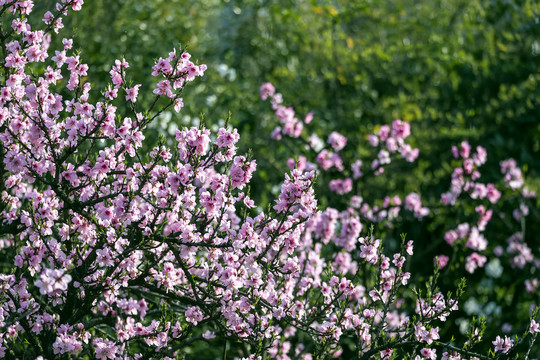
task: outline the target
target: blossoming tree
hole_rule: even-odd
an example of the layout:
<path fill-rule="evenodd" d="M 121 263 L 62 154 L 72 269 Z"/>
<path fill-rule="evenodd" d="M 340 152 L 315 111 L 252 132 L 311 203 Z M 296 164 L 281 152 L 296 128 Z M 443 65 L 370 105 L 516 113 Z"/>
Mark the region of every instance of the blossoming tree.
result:
<path fill-rule="evenodd" d="M 532 319 L 528 334 L 515 340 L 500 336 L 493 340 L 494 354 L 477 354 L 472 347 L 481 339 L 481 327 L 472 329 L 469 342 L 462 345 L 440 338 L 438 325 L 457 309 L 462 286 L 453 294 L 443 295 L 436 287 L 436 276 L 421 291 L 406 287 L 411 276 L 404 268 L 406 257 L 413 254 L 413 242 L 404 238 L 400 249 L 392 254 L 384 251 L 382 241 L 351 219 L 340 235 L 318 224 L 329 212 L 319 211 L 312 186 L 316 173 L 295 166 L 284 178 L 279 195 L 267 211 L 257 212 L 247 189 L 257 161 L 236 153 L 237 131 L 226 126 L 213 134 L 203 126 L 178 129 L 172 148 L 163 141 L 146 154 L 142 149 L 146 127 L 167 109 L 182 110 L 182 89 L 205 73 L 206 66 L 193 63 L 185 49 L 177 49 L 156 61 L 151 73 L 157 80 L 154 103 L 147 109 L 139 109 L 137 99 L 141 86 L 130 84 L 126 59 L 115 60 L 110 72 L 111 86 L 95 91 L 87 79 L 88 67 L 72 48 L 73 40 L 65 38 L 61 49 L 50 49 L 52 37 L 62 29 L 62 17 L 81 8 L 83 0 L 63 0 L 42 16 L 42 27 L 31 27 L 33 1 L 4 1 L 0 1 L 2 59 L 0 93 L 0 189 L 1 193 L 0 234 L 0 357 L 49 359 L 78 358 L 116 359 L 227 357 L 227 353 L 244 358 L 309 359 L 345 355 L 360 358 L 410 358 L 423 359 L 502 358 L 515 349 L 514 345 L 536 337 L 539 325 Z M 414 159 L 416 152 L 399 141 L 407 136 L 406 124 L 396 123 L 395 144 L 403 156 Z M 336 152 L 344 145 L 344 139 L 335 133 L 329 141 Z M 421 215 L 425 213 L 414 195 L 406 206 Z M 202 342 L 220 346 L 201 356 Z M 339 193 L 347 193 L 347 181 L 331 186 Z M 115 103 L 128 104 L 129 113 L 119 114 Z M 329 153 L 319 162 L 337 164 Z M 383 153 L 375 168 L 387 161 Z"/>

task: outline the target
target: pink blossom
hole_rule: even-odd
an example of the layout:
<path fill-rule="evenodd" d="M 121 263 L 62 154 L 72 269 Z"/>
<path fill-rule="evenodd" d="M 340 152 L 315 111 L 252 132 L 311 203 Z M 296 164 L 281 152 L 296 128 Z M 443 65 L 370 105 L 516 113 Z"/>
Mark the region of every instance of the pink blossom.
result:
<path fill-rule="evenodd" d="M 95 353 L 96 358 L 101 360 L 114 359 L 116 358 L 116 354 L 119 348 L 111 341 L 107 339 L 94 338 L 93 345 L 94 345 Z"/>
<path fill-rule="evenodd" d="M 41 295 L 46 295 L 53 296 L 61 294 L 67 290 L 68 286 L 72 279 L 71 275 L 65 274 L 65 270 L 61 269 L 53 269 L 45 268 L 41 274 L 39 280 L 37 280 L 35 284 L 39 288 Z"/>
<path fill-rule="evenodd" d="M 421 355 L 426 359 L 436 360 L 437 359 L 436 350 L 434 349 L 424 348 L 420 350 Z"/>
<path fill-rule="evenodd" d="M 351 178 L 347 178 L 342 180 L 341 179 L 337 179 L 331 180 L 329 183 L 329 189 L 339 194 L 344 194 L 348 193 L 353 190 L 352 189 L 353 185 L 352 180 Z"/>
<path fill-rule="evenodd" d="M 327 143 L 330 144 L 335 151 L 339 151 L 345 147 L 347 143 L 347 138 L 344 136 L 334 131 L 329 135 Z"/>
<path fill-rule="evenodd" d="M 184 106 L 183 99 L 181 98 L 176 98 L 174 101 L 174 108 L 176 112 L 180 112 L 180 111 Z"/>
<path fill-rule="evenodd" d="M 314 114 L 311 112 L 310 112 L 306 114 L 304 121 L 305 124 L 310 124 L 312 122 Z"/>
<path fill-rule="evenodd" d="M 422 218 L 426 216 L 430 213 L 429 209 L 425 207 L 422 207 L 422 203 L 419 195 L 415 193 L 410 193 L 412 194 L 407 195 L 405 199 L 405 208 L 408 210 L 413 211 L 415 217 L 420 218 Z"/>
<path fill-rule="evenodd" d="M 268 100 L 266 99 L 273 96 L 275 92 L 275 88 L 274 87 L 271 83 L 267 82 L 267 83 L 262 84 L 260 88 L 260 95 L 262 100 Z"/>
<path fill-rule="evenodd" d="M 401 120 L 397 119 L 392 122 L 392 126 L 391 135 L 392 137 L 404 139 L 408 137 L 410 134 L 410 124 Z"/>
<path fill-rule="evenodd" d="M 466 260 L 465 268 L 469 273 L 473 273 L 478 267 L 483 267 L 488 259 L 486 257 L 477 253 L 473 253 L 467 257 Z"/>
<path fill-rule="evenodd" d="M 449 259 L 449 257 L 445 255 L 439 255 L 434 258 L 434 264 L 440 269 L 444 268 L 448 263 Z"/>
<path fill-rule="evenodd" d="M 191 307 L 185 312 L 186 320 L 194 325 L 195 325 L 199 324 L 197 323 L 203 320 L 203 315 L 201 311 L 198 307 Z"/>
<path fill-rule="evenodd" d="M 236 156 L 233 161 L 230 172 L 231 180 L 231 184 L 232 188 L 236 188 L 243 189 L 244 185 L 249 182 L 256 167 L 256 161 L 246 161 L 245 157 L 241 156 Z"/>
<path fill-rule="evenodd" d="M 153 90 L 153 93 L 157 95 L 164 95 L 170 98 L 171 98 L 175 97 L 172 91 L 171 85 L 169 80 L 161 80 L 157 85 L 156 89 Z"/>
<path fill-rule="evenodd" d="M 377 134 L 380 139 L 380 140 L 385 141 L 387 140 L 390 134 L 390 128 L 388 125 L 385 125 L 381 126 Z"/>
<path fill-rule="evenodd" d="M 125 89 L 126 93 L 126 101 L 130 101 L 134 103 L 135 103 L 138 95 L 139 89 L 141 86 L 142 85 L 138 84 L 134 86 L 135 87 Z"/>
<path fill-rule="evenodd" d="M 529 329 L 529 331 L 531 334 L 538 333 L 540 332 L 540 324 L 539 324 L 533 319 L 530 324 Z"/>
<path fill-rule="evenodd" d="M 470 154 L 471 147 L 467 141 L 462 141 L 459 146 L 459 154 L 461 157 L 465 159 L 469 158 Z"/>
<path fill-rule="evenodd" d="M 498 352 L 503 351 L 501 352 L 506 353 L 512 348 L 513 344 L 513 341 L 509 338 L 506 335 L 503 340 L 500 336 L 497 336 L 495 340 L 491 343 L 495 346 L 495 352 Z"/>

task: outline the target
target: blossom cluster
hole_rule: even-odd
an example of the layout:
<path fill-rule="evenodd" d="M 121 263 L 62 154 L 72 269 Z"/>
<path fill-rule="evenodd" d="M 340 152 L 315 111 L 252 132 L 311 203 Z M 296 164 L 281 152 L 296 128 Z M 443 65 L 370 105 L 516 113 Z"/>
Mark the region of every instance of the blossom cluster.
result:
<path fill-rule="evenodd" d="M 346 157 L 339 153 L 349 143 L 346 137 L 336 132 L 331 133 L 326 146 L 317 135 L 306 136 L 302 141 L 294 140 L 301 137 L 307 126 L 293 136 L 279 127 L 271 135 L 278 140 L 286 140 L 280 135 L 290 135 L 294 141 L 287 148 L 297 150 L 296 159 L 291 158 L 286 162 L 290 168 L 308 169 L 329 175 L 328 188 L 339 196 L 348 199 L 349 205 L 341 208 L 328 207 L 312 219 L 315 238 L 326 244 L 331 242 L 348 252 L 358 247 L 357 238 L 364 228 L 365 223 L 382 223 L 391 228 L 395 222 L 403 224 L 404 218 L 401 208 L 411 211 L 416 219 L 425 223 L 427 214 L 433 213 L 440 214 L 452 209 L 451 219 L 444 224 L 445 230 L 437 240 L 439 255 L 434 256 L 433 263 L 436 270 L 442 270 L 451 264 L 451 272 L 460 267 L 465 270 L 465 277 L 485 267 L 488 278 L 500 278 L 504 267 L 528 270 L 519 275 L 528 293 L 534 293 L 538 287 L 538 278 L 534 275 L 540 264 L 539 258 L 531 244 L 524 238 L 526 218 L 531 212 L 530 204 L 534 204 L 536 193 L 525 185 L 525 179 L 515 160 L 511 159 L 500 162 L 502 180 L 498 183 L 484 181 L 480 169 L 487 162 L 487 150 L 479 145 L 474 150 L 466 140 L 451 149 L 452 156 L 459 165 L 455 167 L 451 175 L 450 191 L 440 194 L 440 203 L 433 202 L 424 207 L 420 196 L 421 192 L 408 194 L 404 199 L 397 195 L 387 196 L 375 206 L 369 206 L 364 200 L 360 181 L 366 181 L 367 175 L 380 176 L 384 173 L 384 166 L 391 162 L 391 154 L 399 154 L 408 162 L 413 162 L 418 156 L 418 149 L 412 149 L 404 140 L 410 136 L 410 124 L 401 120 L 396 120 L 390 125 L 383 125 L 367 137 L 370 146 L 379 148 L 368 169 L 363 168 L 363 159 L 356 160 L 348 168 Z M 283 98 L 269 82 L 261 86 L 261 99 L 270 99 L 274 110 L 283 102 Z M 503 340 L 506 351 L 510 349 L 510 340 Z M 511 327 L 505 322 L 502 332 L 507 333 Z M 314 116 L 310 112 L 308 121 L 302 125 L 310 124 Z M 434 358 L 430 351 L 426 350 L 425 358 Z M 308 161 L 310 155 L 316 159 L 313 163 Z M 282 123 L 281 112 L 275 112 Z M 335 174 L 350 175 L 344 179 Z M 450 352 L 445 356 L 459 356 Z M 534 303 L 529 303 L 531 310 L 535 307 Z M 444 243 L 450 246 L 450 253 Z M 288 108 L 293 115 L 295 110 Z M 499 344 L 496 351 L 501 351 Z"/>
<path fill-rule="evenodd" d="M 407 323 L 407 317 L 394 311 L 378 318 L 378 302 L 390 307 L 398 287 L 406 284 L 410 275 L 402 271 L 404 256 L 394 254 L 395 268 L 381 252 L 381 242 L 372 238 L 358 240 L 362 249 L 355 258 L 343 253 L 333 260 L 340 270 L 323 273 L 330 255 L 307 234 L 308 220 L 318 213 L 312 185 L 314 173 L 296 169 L 286 176 L 272 210 L 251 215 L 254 204 L 245 190 L 256 167 L 255 160 L 236 154 L 238 131 L 221 128 L 215 136 L 205 127 L 177 129 L 174 148 L 159 144 L 147 156 L 142 151 L 146 126 L 167 107 L 181 108 L 180 93 L 186 84 L 204 73 L 205 65 L 194 65 L 185 51 L 174 51 L 154 63 L 152 76 L 162 76 L 153 92 L 157 99 L 145 113 L 136 109 L 140 85 L 127 87 L 127 60 L 116 60 L 110 72 L 112 84 L 102 91 L 103 101 L 90 102 L 91 85 L 86 80 L 89 67 L 71 52 L 73 40 L 63 39 L 63 48 L 48 60 L 49 32 L 61 28 L 59 18 L 69 7 L 78 11 L 82 2 L 64 1 L 42 19 L 51 29 L 33 31 L 21 15 L 30 15 L 32 1 L 1 4 L 13 18 L 14 40 L 9 43 L 2 90 L 2 175 L 6 180 L 2 190 L 2 253 L 14 261 L 1 276 L 0 357 L 16 358 L 23 354 L 51 358 L 65 354 L 103 359 L 127 358 L 137 359 L 158 353 L 167 358 L 176 357 L 190 339 L 234 338 L 256 346 L 255 351 L 278 355 L 287 345 L 276 340 L 268 343 L 263 339 L 277 339 L 283 331 L 294 335 L 293 326 L 323 345 L 320 351 L 338 352 L 337 344 L 345 332 L 362 334 L 361 352 L 369 351 L 376 329 L 397 329 Z M 369 291 L 354 277 L 360 260 L 379 267 L 383 277 Z M 119 115 L 115 102 L 130 102 L 132 114 Z M 31 71 L 31 64 L 45 62 L 44 74 Z M 307 358 L 311 354 L 298 343 L 297 351 Z M 55 88 L 63 84 L 69 92 L 59 93 Z M 154 109 L 164 98 L 162 109 Z"/>
<path fill-rule="evenodd" d="M 325 144 L 314 131 L 310 135 L 306 135 L 303 142 L 296 143 L 298 147 L 305 144 L 308 151 L 306 155 L 295 154 L 295 158 L 289 158 L 286 163 L 290 169 L 298 169 L 304 171 L 316 171 L 329 174 L 328 187 L 330 191 L 348 200 L 350 205 L 347 209 L 341 212 L 333 208 L 328 208 L 321 218 L 318 228 L 325 227 L 326 237 L 331 239 L 338 224 L 342 224 L 342 234 L 336 239 L 338 243 L 354 242 L 363 227 L 362 222 L 384 223 L 390 226 L 393 220 L 397 219 L 402 209 L 411 211 L 415 217 L 420 219 L 429 215 L 430 210 L 422 204 L 421 198 L 418 193 L 410 193 L 403 200 L 399 195 L 386 196 L 376 205 L 371 205 L 365 202 L 359 188 L 365 174 L 382 175 L 386 166 L 391 163 L 392 157 L 398 154 L 408 162 L 414 162 L 419 154 L 419 148 L 413 148 L 405 141 L 410 135 L 410 124 L 398 119 L 393 121 L 391 126 L 387 125 L 381 126 L 375 134 L 370 134 L 368 138 L 370 145 L 378 150 L 368 169 L 362 166 L 368 162 L 361 159 L 355 159 L 349 166 L 340 153 L 347 145 L 348 141 L 347 137 L 335 131 L 331 132 Z M 270 100 L 272 108 L 279 119 L 281 125 L 276 127 L 271 135 L 274 139 L 282 140 L 284 134 L 294 139 L 302 137 L 307 125 L 312 123 L 314 116 L 311 112 L 306 115 L 304 121 L 297 118 L 293 108 L 282 105 L 283 97 L 271 83 L 263 83 L 260 88 L 261 100 Z M 347 236 L 352 240 L 344 240 Z M 311 156 L 312 163 L 307 156 Z M 351 247 L 347 245 L 346 250 Z"/>
<path fill-rule="evenodd" d="M 73 39 L 63 39 L 62 48 L 49 58 L 52 35 L 63 27 L 61 18 L 70 10 L 80 11 L 83 0 L 63 0 L 43 15 L 44 30 L 32 30 L 26 19 L 32 15 L 33 1 L 0 1 L 0 14 L 13 31 L 3 36 L 4 63 L 0 91 L 0 192 L 0 253 L 5 260 L 0 275 L 0 358 L 40 358 L 83 357 L 102 359 L 182 358 L 202 344 L 242 344 L 232 349 L 238 358 L 312 359 L 353 353 L 358 357 L 434 359 L 440 354 L 447 359 L 473 358 L 467 345 L 458 347 L 443 337 L 439 329 L 457 309 L 462 289 L 444 296 L 431 281 L 423 293 L 408 288 L 412 276 L 405 262 L 413 255 L 414 242 L 403 237 L 399 249 L 386 250 L 382 239 L 365 230 L 362 221 L 397 216 L 402 206 L 421 219 L 429 213 L 417 193 L 384 198 L 382 209 L 366 207 L 358 195 L 350 197 L 351 205 L 342 211 L 331 208 L 319 209 L 313 186 L 317 169 L 346 171 L 339 154 L 347 145 L 347 138 L 335 131 L 328 138 L 329 149 L 321 149 L 315 157 L 319 165 L 297 162 L 285 176 L 278 194 L 267 211 L 259 211 L 249 193 L 249 185 L 257 166 L 256 159 L 237 153 L 239 132 L 226 126 L 212 132 L 204 126 L 177 128 L 172 147 L 165 141 L 150 145 L 152 151 L 144 152 L 146 127 L 168 108 L 182 111 L 182 90 L 205 72 L 207 66 L 194 64 L 185 50 L 176 49 L 154 63 L 151 74 L 159 81 L 151 92 L 155 99 L 145 111 L 138 109 L 141 85 L 129 85 L 127 60 L 117 59 L 109 72 L 111 83 L 96 102 L 88 74 L 89 68 L 73 50 Z M 392 152 L 398 154 L 412 163 L 419 153 L 403 141 L 411 134 L 408 123 L 397 120 L 371 137 L 371 146 L 382 146 L 371 170 L 380 175 Z M 303 122 L 295 118 L 293 109 L 283 107 L 272 85 L 265 84 L 260 96 L 270 98 L 283 126 L 276 134 L 298 137 L 314 116 L 308 115 Z M 331 185 L 332 190 L 344 196 L 363 173 L 357 160 L 351 177 Z M 499 336 L 492 342 L 495 352 L 508 354 L 517 342 Z M 519 188 L 519 173 L 509 162 L 503 166 L 509 186 Z M 487 209 L 477 209 L 482 218 L 479 230 L 489 221 Z M 484 244 L 479 234 L 470 247 L 480 252 Z M 528 329 L 532 337 L 540 331 L 534 319 Z M 308 141 L 314 150 L 316 139 L 311 135 Z M 124 103 L 127 113 L 118 110 Z"/>

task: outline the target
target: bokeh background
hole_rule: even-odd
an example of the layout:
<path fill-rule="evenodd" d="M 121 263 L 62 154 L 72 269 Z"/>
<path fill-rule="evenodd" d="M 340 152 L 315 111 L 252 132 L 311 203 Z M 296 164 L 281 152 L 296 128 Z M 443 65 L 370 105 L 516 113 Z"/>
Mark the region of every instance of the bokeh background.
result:
<path fill-rule="evenodd" d="M 199 63 L 206 63 L 209 69 L 205 77 L 184 93 L 185 107 L 181 115 L 166 114 L 158 126 L 167 131 L 168 121 L 194 125 L 203 114 L 207 124 L 220 125 L 231 112 L 232 125 L 240 130 L 244 150 L 252 148 L 260 164 L 267 164 L 257 173 L 261 181 L 273 180 L 271 168 L 284 165 L 276 159 L 281 151 L 266 138 L 277 122 L 267 105 L 259 101 L 258 88 L 263 82 L 271 81 L 300 115 L 312 110 L 321 136 L 335 130 L 350 137 L 350 150 L 361 152 L 366 143 L 366 136 L 378 126 L 399 118 L 411 123 L 415 146 L 421 145 L 420 176 L 413 174 L 419 183 L 435 183 L 433 179 L 446 178 L 443 162 L 431 160 L 444 157 L 451 145 L 463 139 L 486 147 L 495 169 L 502 158 L 514 157 L 533 179 L 540 175 L 540 123 L 539 119 L 540 43 L 539 5 L 536 1 L 524 0 L 461 1 L 457 0 L 350 1 L 222 0 L 193 1 L 177 0 L 95 0 L 86 2 L 82 12 L 65 20 L 66 28 L 75 30 L 75 45 L 89 66 L 94 89 L 103 89 L 108 83 L 112 59 L 124 57 L 131 63 L 130 75 L 133 82 L 144 84 L 141 93 L 146 104 L 152 100 L 151 91 L 154 82 L 150 74 L 153 61 L 178 46 L 185 47 Z M 440 194 L 447 186 L 441 183 L 441 188 L 431 190 Z M 44 7 L 55 1 L 44 1 L 35 6 Z"/>

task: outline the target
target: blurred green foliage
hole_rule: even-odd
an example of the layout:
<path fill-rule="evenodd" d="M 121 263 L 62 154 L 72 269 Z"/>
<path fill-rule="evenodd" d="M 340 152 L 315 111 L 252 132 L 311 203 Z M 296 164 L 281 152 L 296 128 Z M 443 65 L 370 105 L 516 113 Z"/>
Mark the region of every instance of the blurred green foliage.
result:
<path fill-rule="evenodd" d="M 379 126 L 399 118 L 411 123 L 413 146 L 421 148 L 416 164 L 396 163 L 385 172 L 392 175 L 362 181 L 358 189 L 368 202 L 393 194 L 421 193 L 428 207 L 438 207 L 440 194 L 448 190 L 452 168 L 450 148 L 464 139 L 488 149 L 488 163 L 482 169 L 483 180 L 494 181 L 500 177 L 499 161 L 512 157 L 524 168 L 534 189 L 540 183 L 540 3 L 534 0 L 264 0 L 218 0 L 198 1 L 176 0 L 95 0 L 86 2 L 81 13 L 65 20 L 66 28 L 75 30 L 75 46 L 81 49 L 82 57 L 90 66 L 90 77 L 96 90 L 105 89 L 113 59 L 124 57 L 129 61 L 128 78 L 141 85 L 141 108 L 152 100 L 151 91 L 155 82 L 150 75 L 154 59 L 165 56 L 176 46 L 186 47 L 198 62 L 209 65 L 206 77 L 186 89 L 182 114 L 164 114 L 154 128 L 154 134 L 172 132 L 176 126 L 197 124 L 202 115 L 209 126 L 221 125 L 231 112 L 231 124 L 240 130 L 243 151 L 251 148 L 259 168 L 252 183 L 252 197 L 264 205 L 270 203 L 286 168 L 286 159 L 292 155 L 286 140 L 279 143 L 268 138 L 277 121 L 268 104 L 259 100 L 259 85 L 270 80 L 284 96 L 284 103 L 294 107 L 300 117 L 313 110 L 315 118 L 309 129 L 325 140 L 330 131 L 338 131 L 350 139 L 343 156 L 349 164 L 371 152 L 366 137 Z M 418 253 L 428 261 L 418 261 L 418 271 L 428 274 L 432 270 L 431 256 L 446 247 L 441 235 L 458 221 L 453 210 L 441 209 L 426 222 L 414 225 L 405 221 L 397 228 L 417 241 Z M 491 284 L 481 283 L 471 290 L 481 303 L 499 300 L 526 317 L 527 308 L 515 308 L 524 292 L 522 279 L 505 279 L 502 283 L 515 282 L 514 289 L 501 288 L 492 279 Z M 318 191 L 321 204 L 342 207 L 343 203 L 328 192 L 326 180 L 321 179 Z M 532 223 L 526 233 L 529 246 L 538 249 L 537 224 Z M 511 320 L 512 314 L 490 313 L 496 327 Z M 442 283 L 451 288 L 459 277 L 457 273 L 445 277 L 443 272 Z M 532 219 L 540 217 L 537 203 L 531 203 Z M 46 0 L 35 5 L 43 8 L 55 2 Z"/>
<path fill-rule="evenodd" d="M 316 112 L 317 129 L 323 136 L 335 129 L 348 135 L 358 147 L 364 147 L 366 135 L 377 125 L 399 118 L 411 122 L 417 143 L 430 159 L 447 151 L 452 143 L 465 138 L 487 147 L 492 161 L 512 156 L 521 164 L 527 164 L 532 175 L 537 177 L 540 166 L 540 129 L 537 88 L 540 75 L 539 6 L 536 1 L 501 0 L 483 1 L 368 1 L 312 1 L 214 0 L 199 2 L 176 0 L 105 1 L 97 0 L 85 4 L 82 12 L 65 20 L 66 27 L 75 29 L 77 46 L 91 67 L 90 76 L 97 90 L 106 87 L 112 60 L 124 56 L 131 64 L 129 75 L 134 83 L 141 83 L 148 103 L 153 82 L 150 74 L 153 61 L 179 45 L 186 46 L 199 62 L 209 64 L 209 70 L 205 79 L 185 93 L 187 107 L 183 114 L 195 119 L 202 112 L 209 123 L 216 123 L 232 112 L 233 124 L 241 130 L 245 146 L 260 152 L 267 142 L 263 132 L 274 127 L 272 113 L 258 99 L 258 86 L 265 81 L 272 81 L 299 113 Z M 428 166 L 429 182 L 433 183 L 431 176 L 438 178 L 436 169 Z M 54 1 L 46 0 L 37 5 L 46 6 Z"/>

